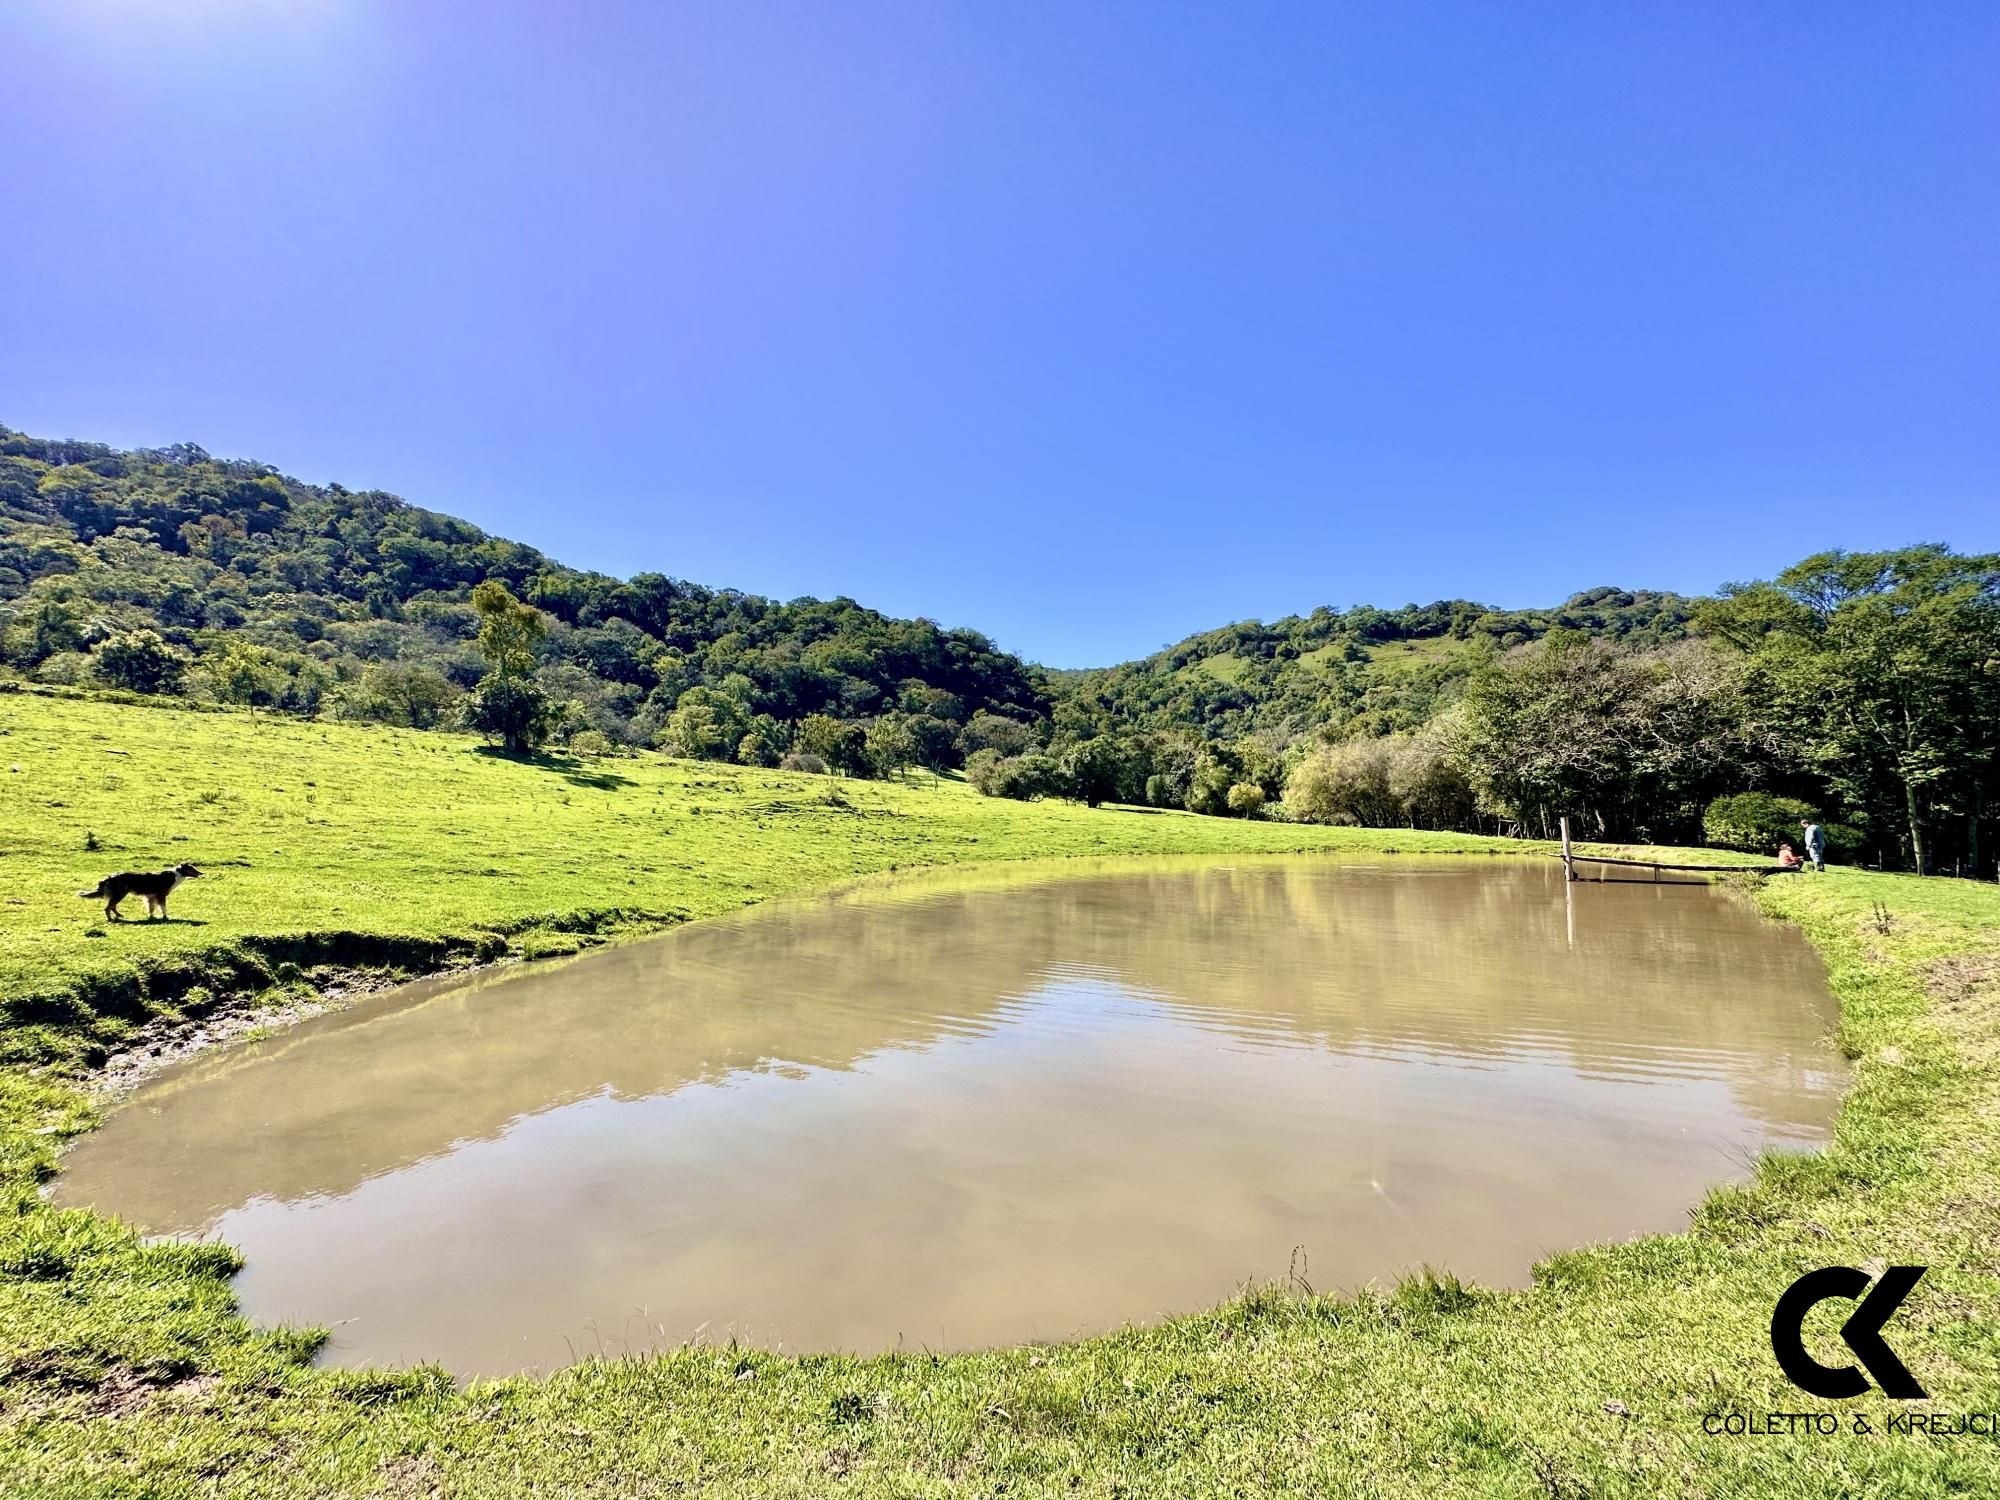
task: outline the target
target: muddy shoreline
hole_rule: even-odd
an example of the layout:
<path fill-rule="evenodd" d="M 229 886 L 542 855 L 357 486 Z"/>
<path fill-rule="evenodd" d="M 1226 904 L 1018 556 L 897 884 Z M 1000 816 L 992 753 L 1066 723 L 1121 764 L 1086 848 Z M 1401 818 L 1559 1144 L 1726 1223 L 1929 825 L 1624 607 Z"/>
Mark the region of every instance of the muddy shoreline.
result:
<path fill-rule="evenodd" d="M 678 920 L 664 920 L 652 926 L 626 925 L 611 933 L 576 932 L 574 948 L 560 953 L 533 954 L 510 950 L 494 958 L 444 962 L 434 966 L 388 969 L 321 966 L 293 980 L 252 992 L 220 997 L 199 1016 L 149 1022 L 130 1045 L 112 1052 L 82 1079 L 95 1105 L 117 1104 L 163 1070 L 211 1049 L 244 1041 L 259 1033 L 274 1034 L 314 1018 L 342 1011 L 378 994 L 429 979 L 472 974 L 521 966 L 624 940 L 644 939 L 684 924 Z"/>

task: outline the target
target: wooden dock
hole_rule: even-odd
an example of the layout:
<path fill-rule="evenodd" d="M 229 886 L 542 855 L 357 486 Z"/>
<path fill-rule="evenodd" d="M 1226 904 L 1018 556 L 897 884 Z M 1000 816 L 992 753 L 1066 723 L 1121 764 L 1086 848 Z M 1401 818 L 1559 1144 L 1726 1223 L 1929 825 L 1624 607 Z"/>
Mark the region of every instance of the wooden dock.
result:
<path fill-rule="evenodd" d="M 1651 870 L 1654 883 L 1659 883 L 1661 872 L 1682 872 L 1712 875 L 1722 873 L 1748 873 L 1760 875 L 1781 875 L 1798 873 L 1805 866 L 1757 865 L 1715 865 L 1681 864 L 1611 857 L 1575 855 L 1572 850 L 1568 818 L 1559 819 L 1561 835 L 1561 852 L 1557 857 L 1563 861 L 1569 881 L 1582 879 L 1576 868 L 1578 864 L 1635 868 Z M 1606 877 L 1600 867 L 1597 881 L 1604 884 Z"/>

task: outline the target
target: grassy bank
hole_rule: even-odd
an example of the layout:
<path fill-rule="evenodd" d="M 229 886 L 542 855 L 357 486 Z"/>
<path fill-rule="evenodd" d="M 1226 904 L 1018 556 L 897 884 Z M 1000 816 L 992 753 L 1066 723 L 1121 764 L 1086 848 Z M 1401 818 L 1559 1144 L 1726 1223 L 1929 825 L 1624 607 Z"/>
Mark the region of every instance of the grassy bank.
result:
<path fill-rule="evenodd" d="M 1556 1255 L 1525 1292 L 1489 1294 L 1440 1275 L 1349 1300 L 1265 1292 L 1166 1325 L 1067 1345 L 942 1357 L 792 1358 L 705 1349 L 458 1389 L 438 1371 L 368 1374 L 311 1370 L 311 1337 L 251 1331 L 232 1315 L 224 1247 L 141 1244 L 111 1220 L 42 1207 L 34 1190 L 63 1135 L 88 1123 L 95 1062 L 136 1040 L 321 979 L 558 949 L 897 866 L 1025 856 L 1300 849 L 1485 849 L 1496 841 L 988 802 L 956 786 L 884 787 L 645 759 L 523 765 L 487 756 L 465 740 L 10 695 L 0 699 L 0 1002 L 0 1190 L 0 1490 L 30 1494 L 881 1494 L 1934 1495 L 2000 1493 L 2000 1450 L 1991 1438 L 1883 1434 L 1880 1398 L 1827 1404 L 1788 1386 L 1765 1333 L 1776 1295 L 1805 1268 L 1882 1260 L 1931 1266 L 1890 1332 L 1940 1412 L 2000 1408 L 2000 1167 L 1999 890 L 1844 872 L 1772 883 L 1756 899 L 1801 927 L 1826 956 L 1857 1073 L 1834 1145 L 1820 1156 L 1769 1158 L 1751 1185 L 1716 1191 L 1683 1234 Z M 112 926 L 72 894 L 110 869 L 185 860 L 211 873 L 174 897 L 174 924 Z M 1873 1436 L 1709 1437 L 1704 1415 L 1829 1408 L 1875 1417 Z"/>
<path fill-rule="evenodd" d="M 451 963 L 565 951 L 599 938 L 711 915 L 772 896 L 911 865 L 1085 854 L 1260 851 L 1379 846 L 1377 834 L 982 798 L 958 782 L 870 783 L 644 757 L 520 762 L 493 755 L 469 738 L 14 693 L 0 696 L 0 853 L 9 877 L 0 901 L 0 992 L 9 1025 L 0 1061 L 48 1062 L 128 1043 L 138 1028 L 217 1001 L 327 969 L 429 971 Z M 186 860 L 206 873 L 173 897 L 169 924 L 112 923 L 74 894 L 114 869 L 157 869 Z M 1408 833 L 1389 840 L 1411 850 L 1455 850 L 1496 843 L 1472 836 Z"/>

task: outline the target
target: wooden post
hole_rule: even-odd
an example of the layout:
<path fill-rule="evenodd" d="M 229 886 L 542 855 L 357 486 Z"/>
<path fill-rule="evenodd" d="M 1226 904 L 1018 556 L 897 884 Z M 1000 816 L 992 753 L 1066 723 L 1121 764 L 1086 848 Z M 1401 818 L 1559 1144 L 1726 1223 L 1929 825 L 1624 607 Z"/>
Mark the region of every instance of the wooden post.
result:
<path fill-rule="evenodd" d="M 1569 822 L 1568 816 L 1564 815 L 1559 820 L 1562 854 L 1567 880 L 1573 882 L 1577 879 L 1572 855 Z"/>

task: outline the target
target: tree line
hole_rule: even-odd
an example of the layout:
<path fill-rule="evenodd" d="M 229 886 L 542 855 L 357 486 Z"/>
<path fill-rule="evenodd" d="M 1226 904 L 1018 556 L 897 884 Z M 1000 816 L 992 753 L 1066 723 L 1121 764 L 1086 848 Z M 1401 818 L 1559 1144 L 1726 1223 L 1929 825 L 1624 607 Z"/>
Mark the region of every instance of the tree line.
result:
<path fill-rule="evenodd" d="M 1504 611 L 1461 600 L 1388 610 L 1365 607 L 1225 626 L 1115 669 L 1046 673 L 974 632 L 882 616 L 847 599 L 775 601 L 646 572 L 625 581 L 563 567 L 534 550 L 384 494 L 306 485 L 259 464 L 216 459 L 192 445 L 132 452 L 0 431 L 0 668 L 41 680 L 419 727 L 469 726 L 519 754 L 551 745 L 593 754 L 650 746 L 677 755 L 856 776 L 959 770 L 986 795 L 1142 804 L 1219 815 L 1547 835 L 1561 815 L 1597 838 L 1712 843 L 1767 852 L 1806 815 L 1830 824 L 1837 854 L 1894 867 L 1990 874 L 2000 714 L 2000 562 L 1932 545 L 1868 554 L 1819 553 L 1765 582 L 1726 587 L 1709 600 L 1600 586 L 1549 610 Z"/>
<path fill-rule="evenodd" d="M 1807 818 L 1828 824 L 1835 854 L 1888 867 L 1989 877 L 1995 869 L 1994 810 L 2000 795 L 2000 558 L 1925 545 L 1881 553 L 1817 553 L 1768 581 L 1732 586 L 1689 607 L 1685 628 L 1666 640 L 1597 635 L 1557 623 L 1512 646 L 1477 640 L 1456 661 L 1429 714 L 1385 733 L 1361 719 L 1328 714 L 1304 733 L 1273 727 L 1227 743 L 1116 723 L 1099 703 L 1059 702 L 1056 725 L 1086 724 L 1092 737 L 1037 759 L 1026 755 L 979 768 L 994 791 L 1017 795 L 1056 785 L 1078 765 L 1117 767 L 1117 796 L 1202 811 L 1257 815 L 1279 798 L 1284 816 L 1307 821 L 1552 836 L 1565 814 L 1585 836 L 1624 841 L 1715 844 L 1769 854 Z"/>

